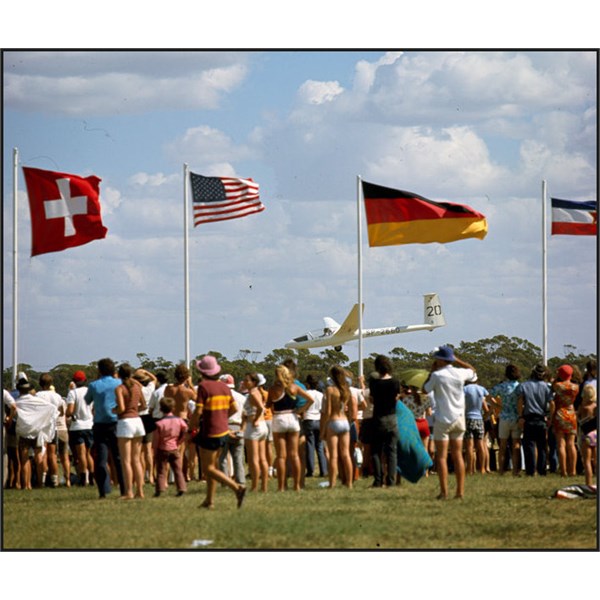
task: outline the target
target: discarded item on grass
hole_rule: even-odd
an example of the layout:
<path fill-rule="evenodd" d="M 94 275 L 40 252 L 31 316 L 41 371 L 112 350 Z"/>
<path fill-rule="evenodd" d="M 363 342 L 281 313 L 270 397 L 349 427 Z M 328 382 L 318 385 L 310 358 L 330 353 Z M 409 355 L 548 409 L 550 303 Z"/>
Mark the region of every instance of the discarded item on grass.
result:
<path fill-rule="evenodd" d="M 552 498 L 563 499 L 597 499 L 597 490 L 596 485 L 573 484 L 559 489 L 554 492 Z"/>
<path fill-rule="evenodd" d="M 205 539 L 197 539 L 192 541 L 192 547 L 202 547 L 207 546 L 213 543 L 213 540 Z"/>

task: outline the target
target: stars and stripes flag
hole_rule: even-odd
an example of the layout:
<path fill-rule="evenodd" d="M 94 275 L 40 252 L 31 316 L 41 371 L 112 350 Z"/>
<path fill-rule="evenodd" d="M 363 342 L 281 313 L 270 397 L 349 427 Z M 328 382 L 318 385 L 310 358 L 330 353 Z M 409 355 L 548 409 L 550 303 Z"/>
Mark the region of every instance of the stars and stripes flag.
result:
<path fill-rule="evenodd" d="M 190 177 L 193 205 L 194 226 L 204 223 L 241 218 L 251 214 L 262 212 L 265 208 L 259 198 L 259 185 L 251 179 L 246 179 L 227 177 L 207 177 L 190 172 Z"/>
<path fill-rule="evenodd" d="M 551 198 L 552 212 L 552 224 L 551 235 L 561 234 L 570 235 L 597 235 L 597 201 L 586 201 L 580 202 L 555 198 Z"/>

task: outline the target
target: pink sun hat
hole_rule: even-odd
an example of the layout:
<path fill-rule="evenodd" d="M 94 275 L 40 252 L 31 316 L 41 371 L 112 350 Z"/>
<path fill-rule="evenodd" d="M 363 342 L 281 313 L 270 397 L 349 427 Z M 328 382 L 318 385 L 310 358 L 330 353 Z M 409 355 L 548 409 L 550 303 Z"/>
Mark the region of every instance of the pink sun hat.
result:
<path fill-rule="evenodd" d="M 201 360 L 197 361 L 197 368 L 202 374 L 210 377 L 216 375 L 220 372 L 221 368 L 218 363 L 216 358 L 210 355 L 205 355 Z"/>

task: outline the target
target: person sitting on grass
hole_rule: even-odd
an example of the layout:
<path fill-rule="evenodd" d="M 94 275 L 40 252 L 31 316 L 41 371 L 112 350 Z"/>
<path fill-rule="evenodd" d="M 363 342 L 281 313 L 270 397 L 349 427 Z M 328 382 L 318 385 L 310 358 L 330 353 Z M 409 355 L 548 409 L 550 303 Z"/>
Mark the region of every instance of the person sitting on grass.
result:
<path fill-rule="evenodd" d="M 182 461 L 179 448 L 188 429 L 186 422 L 182 419 L 173 415 L 175 400 L 169 397 L 162 397 L 159 402 L 161 411 L 164 416 L 156 422 L 152 441 L 154 453 L 154 463 L 156 467 L 155 491 L 154 496 L 159 497 L 161 493 L 167 489 L 167 466 L 170 465 L 173 472 L 177 489 L 177 497 L 182 495 L 188 490 L 182 466 Z"/>

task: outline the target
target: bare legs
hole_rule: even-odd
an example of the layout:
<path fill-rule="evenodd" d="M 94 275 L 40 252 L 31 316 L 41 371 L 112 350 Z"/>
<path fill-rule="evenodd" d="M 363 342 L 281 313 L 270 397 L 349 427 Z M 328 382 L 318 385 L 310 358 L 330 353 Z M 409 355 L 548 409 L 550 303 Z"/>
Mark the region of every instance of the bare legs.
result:
<path fill-rule="evenodd" d="M 135 497 L 140 498 L 144 498 L 143 486 L 144 484 L 144 473 L 141 459 L 142 437 L 134 438 L 118 438 L 119 451 L 121 460 L 125 491 L 121 498 L 126 499 L 130 499 L 134 498 L 133 489 L 133 485 L 135 482 L 136 492 Z"/>
<path fill-rule="evenodd" d="M 251 477 L 251 491 L 256 491 L 258 487 L 259 478 L 261 482 L 261 491 L 266 493 L 268 480 L 268 470 L 269 466 L 267 461 L 266 452 L 267 440 L 246 440 L 246 448 Z"/>
<path fill-rule="evenodd" d="M 206 498 L 201 507 L 210 509 L 214 508 L 214 501 L 217 485 L 217 483 L 221 483 L 229 487 L 236 495 L 238 503 L 238 508 L 241 506 L 246 489 L 243 485 L 239 484 L 219 470 L 218 465 L 218 461 L 220 453 L 220 449 L 211 450 L 200 447 L 200 458 L 202 471 L 207 480 L 207 493 Z"/>
<path fill-rule="evenodd" d="M 577 451 L 575 445 L 575 435 L 571 434 L 565 434 L 559 431 L 555 431 L 559 468 L 561 476 L 576 476 L 576 469 Z"/>
<path fill-rule="evenodd" d="M 299 432 L 287 432 L 285 433 L 274 433 L 274 438 L 276 455 L 275 464 L 277 472 L 278 486 L 278 491 L 284 491 L 286 482 L 286 464 L 288 457 L 291 465 L 294 492 L 300 490 L 301 466 L 298 450 Z"/>
<path fill-rule="evenodd" d="M 462 439 L 452 439 L 450 440 L 435 440 L 436 452 L 436 468 L 438 475 L 440 486 L 440 490 L 439 499 L 446 499 L 448 496 L 448 468 L 447 463 L 448 449 L 449 447 L 453 463 L 456 481 L 456 498 L 464 498 L 465 466 L 462 454 L 462 449 L 463 443 Z"/>
<path fill-rule="evenodd" d="M 330 488 L 335 487 L 338 473 L 338 459 L 343 471 L 343 479 L 344 483 L 348 488 L 352 488 L 353 482 L 353 467 L 352 460 L 350 456 L 350 435 L 348 431 L 341 434 L 334 434 L 330 431 L 327 432 L 327 443 L 329 458 L 328 472 Z"/>
<path fill-rule="evenodd" d="M 584 439 L 581 449 L 582 459 L 584 469 L 586 485 L 594 485 L 594 477 L 596 461 L 596 454 L 597 448 L 590 446 L 588 441 Z"/>

